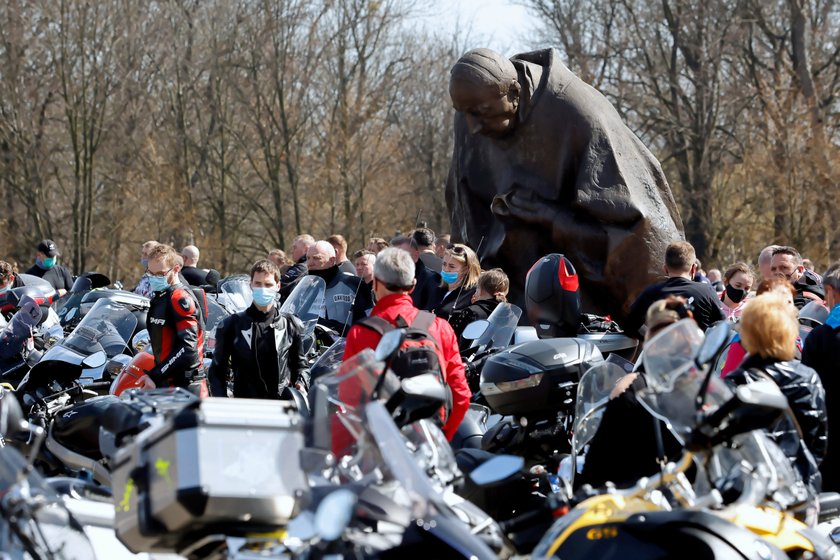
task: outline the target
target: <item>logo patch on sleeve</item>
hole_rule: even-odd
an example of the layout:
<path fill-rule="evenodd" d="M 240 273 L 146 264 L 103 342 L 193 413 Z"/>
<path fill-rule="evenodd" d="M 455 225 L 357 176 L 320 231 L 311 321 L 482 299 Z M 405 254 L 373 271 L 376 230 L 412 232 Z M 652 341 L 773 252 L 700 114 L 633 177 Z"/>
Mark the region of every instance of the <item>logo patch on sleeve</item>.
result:
<path fill-rule="evenodd" d="M 185 312 L 192 312 L 192 305 L 190 300 L 186 297 L 180 297 L 177 302 L 180 308 Z"/>

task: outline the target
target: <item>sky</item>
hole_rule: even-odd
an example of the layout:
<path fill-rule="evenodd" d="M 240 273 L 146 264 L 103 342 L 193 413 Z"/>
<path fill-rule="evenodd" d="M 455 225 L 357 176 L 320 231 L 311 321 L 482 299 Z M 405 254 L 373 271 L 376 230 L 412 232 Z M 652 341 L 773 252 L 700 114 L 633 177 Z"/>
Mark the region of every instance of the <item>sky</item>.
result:
<path fill-rule="evenodd" d="M 464 50 L 481 47 L 487 47 L 509 56 L 530 50 L 536 19 L 523 7 L 510 0 L 429 0 L 430 7 L 425 16 L 418 17 L 418 24 L 432 29 L 436 28 L 440 31 L 452 37 L 459 28 L 465 30 L 467 39 Z"/>

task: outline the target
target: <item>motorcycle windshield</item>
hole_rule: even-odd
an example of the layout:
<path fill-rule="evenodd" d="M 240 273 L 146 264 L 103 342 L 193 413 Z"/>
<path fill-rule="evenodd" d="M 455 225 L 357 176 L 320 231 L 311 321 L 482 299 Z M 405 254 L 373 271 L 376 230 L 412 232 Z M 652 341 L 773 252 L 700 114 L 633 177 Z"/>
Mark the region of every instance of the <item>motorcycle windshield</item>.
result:
<path fill-rule="evenodd" d="M 216 334 L 216 329 L 221 320 L 228 316 L 229 314 L 223 307 L 208 297 L 207 302 L 208 315 L 205 332 L 205 349 L 211 351 L 215 350 Z"/>
<path fill-rule="evenodd" d="M 103 350 L 109 358 L 121 353 L 127 346 L 137 324 L 137 319 L 127 307 L 120 303 L 103 298 L 98 300 L 70 335 L 61 344 L 82 355 L 87 356 Z"/>
<path fill-rule="evenodd" d="M 643 362 L 647 388 L 640 392 L 641 402 L 651 413 L 665 421 L 680 441 L 684 443 L 687 435 L 694 426 L 698 418 L 696 400 L 707 373 L 695 365 L 695 357 L 703 341 L 703 334 L 692 319 L 684 319 L 666 328 L 644 346 Z M 731 389 L 717 376 L 713 375 L 705 393 L 703 409 L 699 413 L 708 414 L 732 397 Z"/>
<path fill-rule="evenodd" d="M 799 318 L 800 322 L 805 321 L 810 321 L 811 323 L 820 325 L 824 324 L 829 314 L 829 310 L 827 307 L 816 301 L 812 301 L 803 306 L 799 313 Z"/>
<path fill-rule="evenodd" d="M 324 307 L 326 286 L 325 281 L 320 277 L 308 275 L 298 280 L 294 289 L 281 306 L 280 311 L 297 317 L 303 322 L 305 329 L 305 338 L 311 336 Z"/>
<path fill-rule="evenodd" d="M 220 281 L 217 287 L 219 292 L 224 298 L 231 311 L 235 313 L 243 311 L 249 307 L 253 299 L 252 291 L 250 285 L 250 276 L 244 275 L 238 275 L 230 276 Z"/>
<path fill-rule="evenodd" d="M 33 470 L 25 478 L 20 479 L 27 462 L 18 451 L 10 447 L 1 447 L 0 452 L 0 519 L 0 548 L 12 558 L 29 558 L 30 554 L 25 551 L 20 535 L 21 533 L 40 558 L 58 558 L 70 560 L 95 558 L 93 549 L 83 530 L 70 515 L 63 503 L 37 472 Z"/>
<path fill-rule="evenodd" d="M 648 387 L 658 392 L 668 392 L 672 389 L 675 379 L 681 374 L 682 370 L 691 366 L 704 339 L 703 332 L 692 319 L 684 319 L 671 325 L 664 329 L 645 344 L 642 359 Z"/>
<path fill-rule="evenodd" d="M 320 376 L 312 382 L 310 393 L 312 405 L 312 424 L 316 447 L 330 448 L 337 457 L 353 452 L 354 448 L 358 450 L 365 431 L 362 420 L 362 408 L 370 400 L 382 374 L 382 363 L 376 361 L 374 351 L 366 349 L 341 364 L 338 369 Z M 393 393 L 399 386 L 399 380 L 394 376 L 387 376 L 380 388 L 380 395 L 385 398 Z M 375 468 L 375 462 L 369 464 L 368 468 Z"/>
<path fill-rule="evenodd" d="M 499 303 L 487 319 L 489 324 L 482 336 L 472 342 L 471 347 L 487 348 L 502 348 L 507 347 L 512 339 L 517 325 L 522 314 L 522 310 L 518 307 L 509 303 Z"/>
<path fill-rule="evenodd" d="M 791 462 L 777 444 L 771 440 L 762 429 L 736 436 L 731 445 L 717 447 L 707 466 L 710 480 L 717 481 L 729 481 L 745 476 L 743 469 L 745 465 L 749 466 L 749 475 L 762 483 L 754 489 L 757 493 L 752 502 L 756 503 L 768 496 L 783 509 L 802 502 L 808 498 L 808 491 L 795 471 Z"/>
<path fill-rule="evenodd" d="M 447 485 L 455 482 L 461 475 L 453 451 L 441 429 L 434 422 L 424 419 L 404 427 L 400 430 L 409 451 L 413 455 L 415 464 L 419 466 L 422 472 L 431 475 L 430 480 L 435 486 L 438 492 L 443 492 Z"/>
<path fill-rule="evenodd" d="M 611 362 L 603 362 L 587 370 L 581 378 L 577 390 L 573 443 L 574 453 L 579 454 L 585 445 L 590 441 L 597 431 L 611 393 L 619 379 L 628 374 L 618 365 Z"/>
<path fill-rule="evenodd" d="M 310 367 L 311 372 L 317 371 L 319 375 L 327 374 L 336 372 L 341 365 L 346 345 L 346 338 L 340 338 L 327 349 L 324 353 L 320 355 Z"/>

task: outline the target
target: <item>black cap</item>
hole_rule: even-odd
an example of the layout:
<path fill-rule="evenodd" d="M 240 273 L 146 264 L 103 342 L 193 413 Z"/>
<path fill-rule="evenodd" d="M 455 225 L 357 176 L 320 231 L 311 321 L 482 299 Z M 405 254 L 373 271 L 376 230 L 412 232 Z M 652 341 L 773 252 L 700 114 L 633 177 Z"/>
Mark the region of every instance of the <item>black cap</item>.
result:
<path fill-rule="evenodd" d="M 57 246 L 53 240 L 45 239 L 40 242 L 37 247 L 38 251 L 44 254 L 48 257 L 54 257 L 60 255 L 58 251 Z"/>

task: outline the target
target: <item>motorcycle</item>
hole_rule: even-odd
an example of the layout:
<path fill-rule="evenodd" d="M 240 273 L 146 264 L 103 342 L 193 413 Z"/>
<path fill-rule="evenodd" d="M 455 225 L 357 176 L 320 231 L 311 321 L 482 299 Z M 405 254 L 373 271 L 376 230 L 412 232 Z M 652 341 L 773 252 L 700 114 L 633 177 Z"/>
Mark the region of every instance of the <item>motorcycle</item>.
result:
<path fill-rule="evenodd" d="M 69 512 L 61 499 L 23 456 L 14 447 L 0 445 L 0 548 L 5 558 L 18 559 L 29 558 L 38 559 L 65 558 L 71 560 L 95 559 L 94 550 L 83 528 Z M 17 402 L 10 398 L 0 398 L 0 431 L 4 438 L 25 433 L 39 441 L 42 437 L 43 430 L 24 421 L 22 412 Z"/>
<path fill-rule="evenodd" d="M 10 289 L 0 295 L 0 313 L 7 318 L 11 316 L 19 306 L 20 300 L 25 296 L 32 298 L 37 304 L 46 308 L 50 306 L 57 298 L 57 292 L 53 286 L 47 281 L 39 277 L 26 274 L 19 274 L 17 275 L 25 285 Z"/>
<path fill-rule="evenodd" d="M 43 309 L 31 297 L 23 295 L 18 303 L 18 310 L 3 327 L 0 333 L 0 379 L 7 383 L 17 384 L 25 374 L 42 356 L 41 350 L 47 345 L 43 341 L 37 345 L 35 341 L 36 330 L 43 318 Z"/>
<path fill-rule="evenodd" d="M 716 376 L 711 366 L 729 338 L 729 326 L 722 321 L 703 336 L 692 320 L 683 320 L 663 330 L 646 345 L 643 362 L 648 387 L 639 393 L 643 405 L 656 417 L 665 421 L 686 450 L 677 462 L 664 465 L 660 473 L 638 481 L 633 487 L 619 490 L 609 486 L 605 494 L 594 495 L 584 486 L 581 498 L 570 500 L 573 509 L 554 524 L 532 554 L 536 557 L 597 558 L 653 557 L 678 555 L 687 558 L 782 558 L 793 557 L 838 558 L 835 545 L 799 521 L 791 513 L 808 498 L 806 487 L 796 476 L 787 458 L 762 430 L 788 411 L 787 401 L 773 382 L 755 383 L 732 390 Z M 591 433 L 596 416 L 597 404 L 584 413 L 580 421 Z M 694 467 L 693 482 L 685 474 Z M 600 377 L 608 385 L 608 376 Z"/>
<path fill-rule="evenodd" d="M 352 493 L 353 508 L 344 529 L 329 542 L 328 552 L 352 556 L 372 553 L 384 557 L 435 551 L 448 557 L 505 557 L 513 551 L 497 525 L 486 513 L 453 493 L 452 485 L 460 476 L 451 450 L 437 424 L 428 419 L 436 414 L 446 397 L 438 381 L 420 376 L 401 380 L 387 370 L 387 363 L 401 345 L 401 331 L 392 331 L 384 336 L 375 354 L 367 349 L 344 363 L 338 372 L 319 377 L 311 391 L 313 414 L 307 436 L 308 447 L 302 455 L 302 463 L 313 488 L 309 497 L 348 490 Z M 341 490 L 332 489 L 328 484 L 341 484 Z M 365 527 L 373 527 L 374 533 L 366 532 Z"/>

